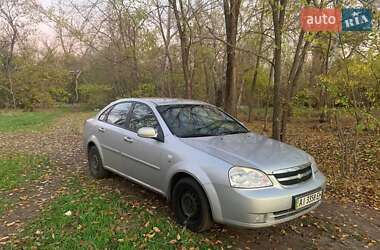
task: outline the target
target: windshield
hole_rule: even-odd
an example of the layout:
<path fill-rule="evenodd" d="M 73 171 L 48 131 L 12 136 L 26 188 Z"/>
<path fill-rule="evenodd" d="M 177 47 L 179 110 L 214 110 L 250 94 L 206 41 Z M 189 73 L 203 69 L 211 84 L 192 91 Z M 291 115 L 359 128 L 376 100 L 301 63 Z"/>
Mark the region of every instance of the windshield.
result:
<path fill-rule="evenodd" d="M 248 133 L 249 131 L 230 116 L 216 108 L 212 106 L 204 105 L 192 105 L 168 105 L 158 106 L 157 109 L 165 121 L 172 133 L 179 137 L 185 138 L 192 137 L 215 136 L 244 133 Z"/>

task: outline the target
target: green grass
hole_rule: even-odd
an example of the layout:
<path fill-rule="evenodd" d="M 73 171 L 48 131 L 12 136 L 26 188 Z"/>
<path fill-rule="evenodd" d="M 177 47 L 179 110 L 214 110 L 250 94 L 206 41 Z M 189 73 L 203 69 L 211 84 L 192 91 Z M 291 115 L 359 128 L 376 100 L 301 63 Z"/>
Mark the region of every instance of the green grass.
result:
<path fill-rule="evenodd" d="M 37 179 L 43 174 L 45 169 L 48 167 L 49 163 L 48 159 L 43 156 L 36 156 L 20 154 L 12 154 L 0 156 L 0 191 L 8 191 L 21 186 L 26 183 Z"/>
<path fill-rule="evenodd" d="M 188 248 L 211 249 L 216 247 L 206 238 L 204 234 L 195 234 L 176 225 L 168 215 L 163 215 L 158 212 L 151 212 L 149 206 L 145 206 L 143 202 L 133 199 L 133 197 L 123 198 L 117 192 L 101 191 L 92 183 L 86 185 L 86 181 L 74 178 L 69 181 L 65 194 L 55 200 L 44 212 L 39 218 L 27 226 L 21 237 L 21 245 L 26 248 L 51 249 L 173 249 Z M 70 211 L 71 215 L 66 215 Z"/>
<path fill-rule="evenodd" d="M 8 197 L 3 197 L 2 193 L 11 191 L 16 188 L 23 187 L 31 181 L 35 180 L 42 176 L 49 164 L 48 158 L 41 156 L 36 156 L 17 154 L 13 154 L 11 155 L 4 155 L 0 156 L 0 193 L 1 197 L 0 202 L 0 215 L 2 214 L 13 205 L 14 202 Z"/>
<path fill-rule="evenodd" d="M 1 198 L 0 201 L 0 217 L 12 204 L 12 203 L 9 199 L 5 198 Z"/>
<path fill-rule="evenodd" d="M 49 125 L 58 117 L 65 111 L 56 111 L 34 112 L 9 111 L 5 112 L 0 112 L 0 132 L 8 132 L 27 131 L 25 132 L 33 131 L 37 131 L 43 129 Z"/>

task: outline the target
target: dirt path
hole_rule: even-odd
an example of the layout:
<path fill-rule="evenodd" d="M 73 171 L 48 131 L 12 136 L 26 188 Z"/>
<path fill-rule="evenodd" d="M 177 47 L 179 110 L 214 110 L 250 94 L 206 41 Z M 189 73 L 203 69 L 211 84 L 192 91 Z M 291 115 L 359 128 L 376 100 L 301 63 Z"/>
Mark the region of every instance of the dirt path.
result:
<path fill-rule="evenodd" d="M 0 217 L 0 239 L 2 239 L 2 243 L 12 239 L 23 227 L 24 223 L 38 215 L 43 207 L 59 193 L 62 183 L 66 176 L 82 171 L 86 163 L 83 150 L 79 123 L 85 118 L 77 114 L 69 114 L 61 118 L 50 128 L 47 131 L 38 133 L 11 133 L 0 134 L 0 154 L 5 153 L 17 153 L 17 152 L 29 154 L 47 155 L 51 161 L 50 169 L 39 179 L 30 183 L 23 187 L 6 192 L 0 194 L 0 198 L 5 198 L 12 201 L 14 205 Z"/>
<path fill-rule="evenodd" d="M 245 230 L 217 225 L 208 234 L 210 238 L 217 239 L 216 246 L 218 246 L 218 242 L 230 242 L 233 249 L 349 249 L 371 248 L 379 250 L 380 234 L 380 212 L 372 209 L 349 205 L 343 206 L 330 200 L 325 200 L 322 206 L 312 213 L 294 221 L 270 228 L 251 230 Z M 43 178 L 24 187 L 7 193 L 0 194 L 0 198 L 7 196 L 18 203 L 0 218 L 0 241 L 5 242 L 12 239 L 22 229 L 24 224 L 29 220 L 36 217 L 44 206 L 60 193 L 61 186 L 66 177 L 73 174 L 78 175 L 86 175 L 86 160 L 82 145 L 81 129 L 86 115 L 82 114 L 70 113 L 58 120 L 49 130 L 39 133 L 29 133 L 0 134 L 0 154 L 6 152 L 22 152 L 48 155 L 52 162 L 52 169 Z M 124 196 L 133 195 L 139 200 L 157 207 L 158 212 L 163 215 L 172 216 L 166 202 L 163 198 L 120 177 L 115 176 L 111 178 L 99 181 L 99 188 L 104 188 L 112 190 L 118 189 Z"/>

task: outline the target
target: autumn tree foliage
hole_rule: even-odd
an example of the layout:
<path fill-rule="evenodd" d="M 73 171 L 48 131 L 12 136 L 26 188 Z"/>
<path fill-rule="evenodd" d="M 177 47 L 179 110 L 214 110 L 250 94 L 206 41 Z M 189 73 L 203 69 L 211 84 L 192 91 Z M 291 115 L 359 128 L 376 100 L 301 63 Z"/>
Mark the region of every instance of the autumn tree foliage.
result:
<path fill-rule="evenodd" d="M 43 5 L 40 1 L 9 0 L 0 2 L 0 70 L 0 108 L 22 108 L 26 110 L 51 106 L 57 103 L 87 103 L 89 107 L 99 107 L 116 98 L 134 96 L 151 96 L 189 98 L 204 100 L 223 108 L 228 112 L 248 120 L 264 119 L 266 124 L 272 122 L 272 138 L 287 141 L 287 125 L 297 109 L 307 107 L 319 114 L 318 122 L 334 121 L 334 115 L 346 110 L 357 122 L 356 127 L 374 128 L 378 122 L 380 65 L 379 56 L 379 23 L 378 12 L 373 8 L 373 32 L 334 33 L 322 32 L 309 33 L 301 30 L 299 22 L 301 8 L 307 6 L 320 8 L 339 6 L 343 3 L 331 3 L 326 1 L 246 0 L 203 1 L 165 0 L 134 0 L 70 1 L 55 0 Z M 357 0 L 354 6 L 371 7 Z"/>

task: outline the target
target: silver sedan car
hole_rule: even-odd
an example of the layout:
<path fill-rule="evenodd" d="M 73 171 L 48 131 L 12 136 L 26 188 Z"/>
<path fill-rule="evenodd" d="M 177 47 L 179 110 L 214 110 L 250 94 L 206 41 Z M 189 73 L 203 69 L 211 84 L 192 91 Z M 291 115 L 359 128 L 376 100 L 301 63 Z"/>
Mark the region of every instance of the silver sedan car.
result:
<path fill-rule="evenodd" d="M 326 179 L 317 166 L 313 158 L 305 152 L 292 146 L 251 132 L 240 122 L 215 106 L 199 101 L 176 99 L 138 99 L 120 99 L 108 105 L 94 117 L 86 121 L 84 138 L 88 156 L 90 174 L 96 178 L 104 178 L 111 172 L 121 175 L 166 197 L 170 203 L 178 223 L 198 232 L 209 229 L 214 222 L 248 228 L 266 227 L 294 219 L 314 209 L 321 204 Z"/>

